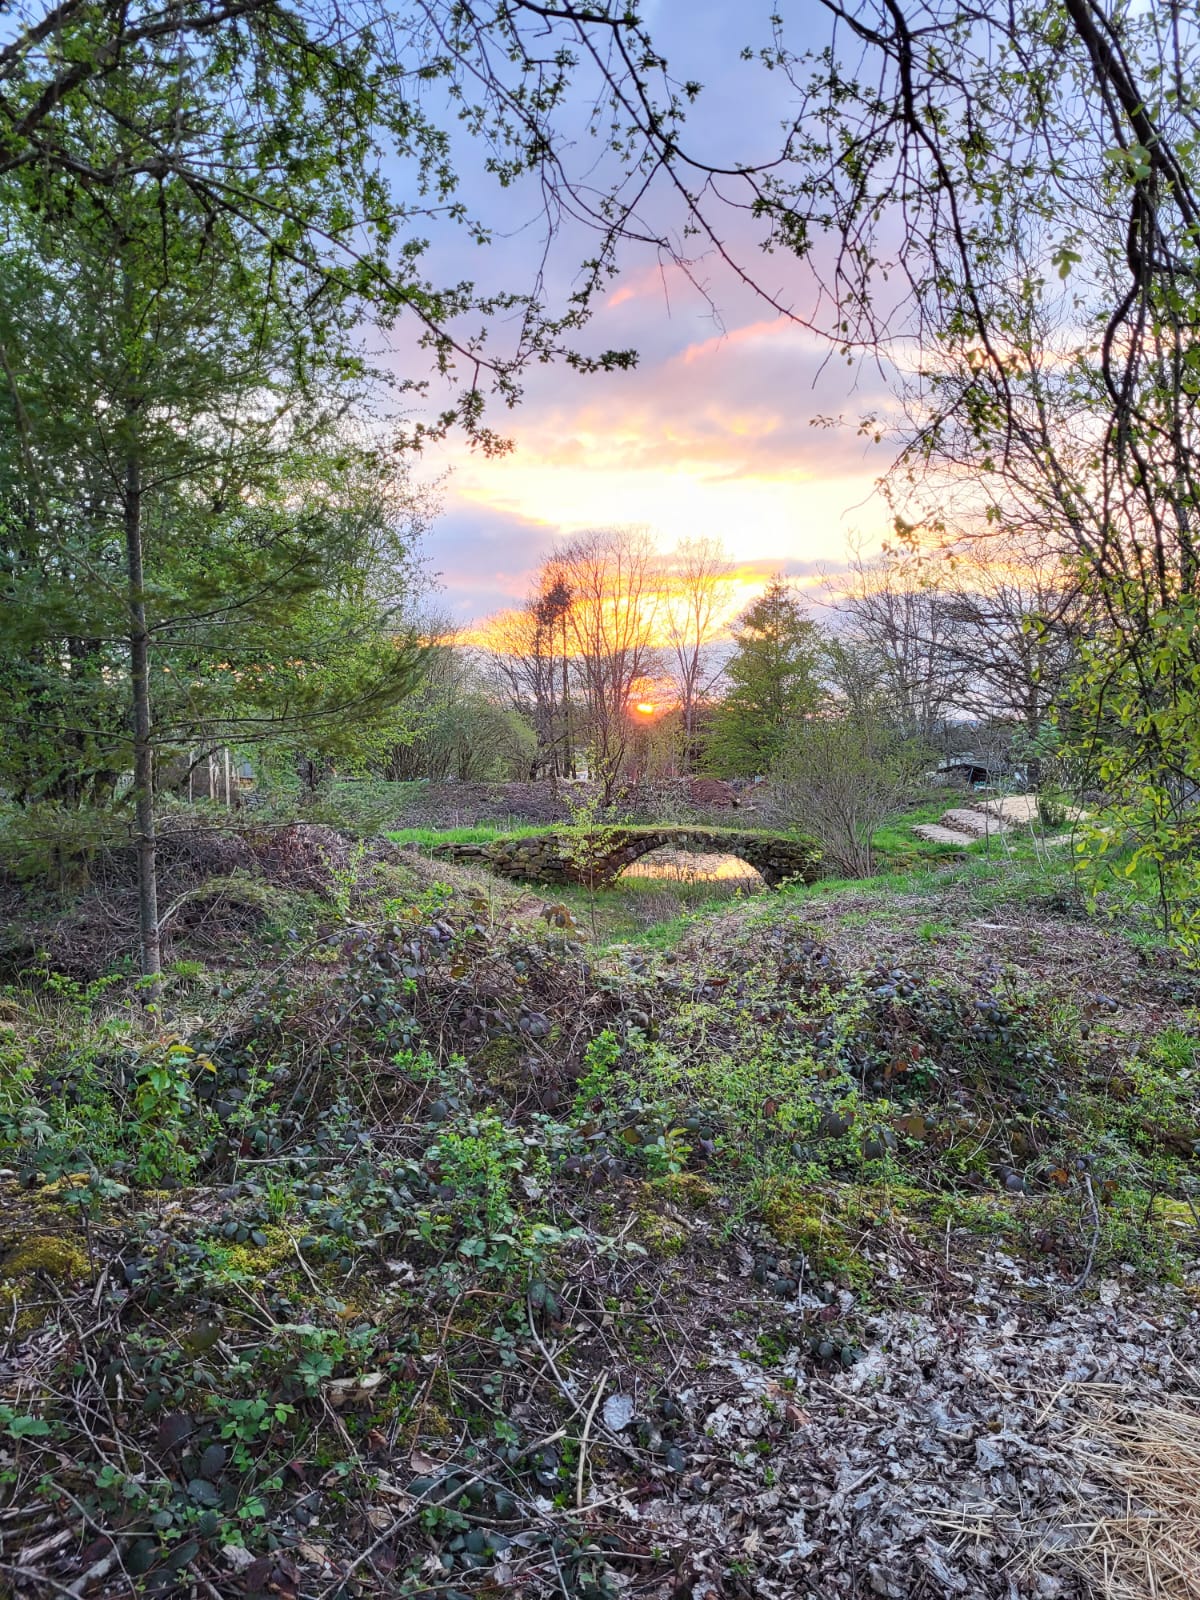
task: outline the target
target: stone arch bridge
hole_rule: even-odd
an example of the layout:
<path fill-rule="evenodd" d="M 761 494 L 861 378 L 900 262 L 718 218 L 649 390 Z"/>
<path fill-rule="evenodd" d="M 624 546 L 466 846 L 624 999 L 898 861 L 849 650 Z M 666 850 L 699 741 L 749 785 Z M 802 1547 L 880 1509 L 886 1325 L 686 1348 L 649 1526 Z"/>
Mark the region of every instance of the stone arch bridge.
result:
<path fill-rule="evenodd" d="M 738 858 L 758 871 L 770 889 L 795 876 L 807 883 L 818 877 L 819 852 L 813 840 L 763 832 L 688 826 L 639 826 L 605 825 L 595 830 L 558 829 L 535 835 L 502 835 L 482 843 L 444 842 L 430 847 L 433 857 L 481 866 L 502 877 L 551 885 L 575 883 L 597 888 L 611 882 L 630 864 L 655 850 L 667 848 L 694 853 L 724 854 Z"/>

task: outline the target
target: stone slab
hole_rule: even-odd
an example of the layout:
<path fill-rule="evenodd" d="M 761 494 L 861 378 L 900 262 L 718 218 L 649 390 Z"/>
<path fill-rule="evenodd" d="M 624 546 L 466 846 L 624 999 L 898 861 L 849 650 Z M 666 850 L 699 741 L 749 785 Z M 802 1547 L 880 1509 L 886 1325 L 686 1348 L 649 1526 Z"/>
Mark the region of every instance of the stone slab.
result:
<path fill-rule="evenodd" d="M 981 838 L 1006 831 L 1008 825 L 1003 818 L 988 814 L 981 810 L 973 808 L 953 808 L 944 813 L 940 822 L 946 827 L 975 838 Z"/>
<path fill-rule="evenodd" d="M 962 847 L 973 845 L 977 839 L 977 835 L 969 834 L 935 823 L 914 825 L 913 831 L 917 836 L 930 842 L 941 843 Z"/>

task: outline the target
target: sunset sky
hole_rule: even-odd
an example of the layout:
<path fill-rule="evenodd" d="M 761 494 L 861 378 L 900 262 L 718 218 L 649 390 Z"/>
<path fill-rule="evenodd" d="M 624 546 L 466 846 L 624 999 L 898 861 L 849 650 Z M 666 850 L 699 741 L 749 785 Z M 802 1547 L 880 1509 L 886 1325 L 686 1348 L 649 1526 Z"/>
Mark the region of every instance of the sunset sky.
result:
<path fill-rule="evenodd" d="M 883 380 L 871 368 L 850 367 L 815 336 L 770 310 L 712 257 L 697 262 L 717 314 L 680 271 L 630 249 L 625 267 L 586 333 L 589 349 L 636 347 L 640 362 L 632 372 L 582 376 L 565 366 L 539 367 L 529 377 L 521 407 L 493 418 L 515 445 L 509 456 L 487 459 L 454 440 L 429 456 L 428 469 L 448 470 L 442 515 L 427 540 L 426 557 L 442 583 L 441 605 L 463 623 L 522 599 L 538 561 L 566 536 L 583 529 L 616 524 L 646 525 L 666 550 L 686 536 L 719 536 L 748 580 L 779 571 L 811 585 L 844 559 L 848 535 L 876 548 L 886 531 L 884 509 L 873 487 L 891 452 L 856 436 L 855 420 L 888 400 Z M 677 72 L 697 76 L 706 86 L 693 122 L 697 142 L 724 155 L 762 155 L 776 139 L 791 91 L 737 55 L 742 45 L 764 39 L 765 18 L 718 0 L 659 0 L 647 12 Z M 442 259 L 469 277 L 512 278 L 539 253 L 536 200 L 511 205 L 486 262 L 450 243 Z M 801 311 L 813 301 L 813 283 L 804 266 L 784 256 L 762 256 L 748 237 L 739 251 L 776 294 Z M 568 236 L 551 261 L 561 286 L 586 249 Z M 788 17 L 828 31 L 819 9 L 798 0 Z M 818 416 L 844 416 L 841 428 L 813 427 Z"/>

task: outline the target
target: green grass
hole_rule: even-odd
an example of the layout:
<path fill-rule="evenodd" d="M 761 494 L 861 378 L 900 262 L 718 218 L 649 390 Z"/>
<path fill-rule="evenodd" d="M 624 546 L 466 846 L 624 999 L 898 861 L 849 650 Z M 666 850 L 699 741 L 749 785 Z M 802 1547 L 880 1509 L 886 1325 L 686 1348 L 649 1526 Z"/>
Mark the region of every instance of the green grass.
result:
<path fill-rule="evenodd" d="M 636 943 L 665 949 L 674 944 L 691 924 L 705 916 L 726 910 L 739 900 L 766 899 L 766 890 L 747 892 L 730 879 L 719 885 L 703 880 L 692 882 L 632 877 L 618 879 L 614 884 L 591 892 L 580 886 L 558 886 L 545 892 L 548 899 L 568 907 L 580 928 L 601 947 L 616 943 Z"/>
<path fill-rule="evenodd" d="M 884 901 L 897 897 L 939 899 L 951 885 L 965 889 L 972 909 L 985 910 L 1002 903 L 1029 899 L 1074 888 L 1070 856 L 1065 852 L 1046 863 L 1031 853 L 986 857 L 974 846 L 964 859 L 918 860 L 907 870 L 882 871 L 872 877 L 859 879 L 823 878 L 810 885 L 789 885 L 779 892 L 781 897 L 801 902 L 831 898 L 850 892 Z"/>
<path fill-rule="evenodd" d="M 925 798 L 899 812 L 876 830 L 872 842 L 879 868 L 890 871 L 906 871 L 922 863 L 950 859 L 960 854 L 962 847 L 938 843 L 921 838 L 913 832 L 914 826 L 924 823 L 937 823 L 954 802 L 954 797 L 944 790 L 935 797 Z"/>
<path fill-rule="evenodd" d="M 798 905 L 850 893 L 878 903 L 880 909 L 896 896 L 937 899 L 954 886 L 964 889 L 971 913 L 983 913 L 1012 900 L 1033 900 L 1074 890 L 1071 852 L 1061 847 L 1050 854 L 1037 850 L 1026 828 L 1015 828 L 1004 841 L 994 838 L 958 848 L 921 839 L 911 831 L 916 824 L 936 821 L 962 797 L 941 790 L 898 812 L 878 829 L 874 841 L 879 871 L 866 879 L 823 878 L 810 885 L 793 884 L 775 895 L 761 894 L 764 907 L 781 899 Z M 666 949 L 697 921 L 727 909 L 740 895 L 736 884 L 625 877 L 592 893 L 580 886 L 560 886 L 539 891 L 547 899 L 568 906 L 583 932 L 598 944 L 637 943 Z M 388 831 L 393 842 L 431 847 L 441 843 L 486 843 L 497 838 L 528 837 L 565 829 L 565 824 L 506 825 L 499 823 L 456 828 L 413 828 Z M 761 896 L 742 890 L 740 897 L 751 901 Z M 730 829 L 741 833 L 774 830 Z"/>
<path fill-rule="evenodd" d="M 744 899 L 799 906 L 850 894 L 866 904 L 862 917 L 884 916 L 887 903 L 896 899 L 940 901 L 951 889 L 962 898 L 964 916 L 987 916 L 1007 905 L 1085 902 L 1074 853 L 1067 843 L 1046 844 L 1070 831 L 1016 826 L 1009 833 L 958 847 L 922 840 L 912 832 L 916 824 L 938 821 L 947 809 L 971 800 L 943 790 L 924 797 L 887 820 L 875 833 L 876 875 L 863 879 L 825 877 L 810 885 L 794 884 L 771 896 L 740 893 Z M 635 943 L 666 949 L 699 920 L 726 910 L 740 894 L 735 884 L 623 877 L 592 894 L 580 886 L 537 889 L 543 898 L 567 905 L 583 933 L 601 947 L 616 943 Z M 1152 874 L 1142 871 L 1127 879 L 1114 853 L 1102 901 L 1121 923 L 1123 936 L 1156 948 L 1161 939 Z M 497 838 L 531 837 L 568 828 L 567 824 L 517 824 L 510 820 L 456 828 L 420 827 L 390 830 L 386 836 L 397 843 L 431 847 L 441 843 L 486 843 Z M 929 938 L 945 935 L 944 914 L 931 913 Z M 740 833 L 776 831 L 765 829 L 729 829 Z"/>
<path fill-rule="evenodd" d="M 873 840 L 879 872 L 883 874 L 907 874 L 940 862 L 944 863 L 967 857 L 1008 864 L 1041 862 L 1048 841 L 1061 839 L 1070 832 L 1069 825 L 1055 829 L 1046 828 L 1040 823 L 1015 825 L 1003 836 L 997 834 L 962 845 L 939 843 L 921 838 L 912 831 L 918 824 L 939 823 L 947 810 L 970 806 L 975 797 L 943 790 L 925 796 L 888 819 L 875 833 Z M 1071 852 L 1067 846 L 1055 843 L 1049 847 L 1069 860 Z"/>

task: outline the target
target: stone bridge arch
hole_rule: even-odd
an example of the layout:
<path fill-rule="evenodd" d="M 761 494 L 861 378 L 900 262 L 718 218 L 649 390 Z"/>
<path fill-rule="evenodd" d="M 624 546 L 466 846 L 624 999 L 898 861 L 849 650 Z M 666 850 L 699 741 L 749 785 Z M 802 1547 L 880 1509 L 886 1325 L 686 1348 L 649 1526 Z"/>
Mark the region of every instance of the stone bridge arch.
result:
<path fill-rule="evenodd" d="M 811 883 L 818 875 L 819 851 L 811 839 L 752 830 L 680 826 L 639 826 L 607 825 L 594 831 L 557 829 L 538 835 L 503 835 L 481 844 L 442 843 L 431 847 L 433 857 L 480 865 L 502 877 L 550 885 L 575 883 L 598 888 L 612 882 L 627 866 L 658 849 L 667 848 L 696 853 L 718 853 L 736 857 L 759 872 L 769 889 L 792 877 Z"/>

